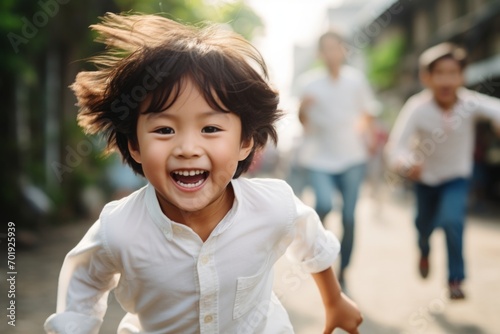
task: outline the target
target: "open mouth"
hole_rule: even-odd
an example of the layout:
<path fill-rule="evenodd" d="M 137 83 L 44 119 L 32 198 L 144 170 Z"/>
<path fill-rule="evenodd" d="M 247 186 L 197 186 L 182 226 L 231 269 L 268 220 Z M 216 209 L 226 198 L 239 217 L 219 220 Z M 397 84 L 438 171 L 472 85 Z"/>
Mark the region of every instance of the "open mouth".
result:
<path fill-rule="evenodd" d="M 208 178 L 209 172 L 202 170 L 176 170 L 171 173 L 173 180 L 180 186 L 186 188 L 195 188 L 199 186 Z"/>
<path fill-rule="evenodd" d="M 443 95 L 451 95 L 455 93 L 455 92 L 452 88 L 446 87 L 442 87 L 439 91 L 440 94 Z"/>

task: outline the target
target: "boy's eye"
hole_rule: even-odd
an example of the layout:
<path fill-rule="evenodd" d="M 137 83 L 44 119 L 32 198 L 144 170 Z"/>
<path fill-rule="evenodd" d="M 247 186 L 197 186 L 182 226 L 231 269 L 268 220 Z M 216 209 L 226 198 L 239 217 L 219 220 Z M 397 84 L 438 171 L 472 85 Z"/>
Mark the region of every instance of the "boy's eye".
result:
<path fill-rule="evenodd" d="M 161 134 L 173 134 L 174 132 L 174 130 L 172 128 L 168 127 L 161 127 L 163 128 L 159 128 L 153 131 L 156 133 Z"/>
<path fill-rule="evenodd" d="M 221 131 L 220 129 L 214 126 L 207 126 L 202 129 L 202 133 L 213 133 Z"/>

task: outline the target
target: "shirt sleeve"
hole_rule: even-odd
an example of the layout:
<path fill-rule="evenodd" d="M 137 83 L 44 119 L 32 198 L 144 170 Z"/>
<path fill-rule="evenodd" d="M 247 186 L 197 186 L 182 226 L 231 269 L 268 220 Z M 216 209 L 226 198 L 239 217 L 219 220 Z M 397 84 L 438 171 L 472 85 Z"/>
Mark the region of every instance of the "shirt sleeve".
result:
<path fill-rule="evenodd" d="M 57 311 L 47 319 L 44 326 L 46 333 L 53 334 L 81 334 L 98 333 L 107 307 L 107 298 L 110 290 L 117 285 L 118 277 L 114 264 L 105 248 L 99 219 L 89 230 L 76 247 L 67 254 L 60 273 L 58 287 Z"/>
<path fill-rule="evenodd" d="M 500 129 L 500 99 L 490 96 L 476 92 L 473 92 L 470 97 L 468 102 L 470 106 L 477 105 L 477 112 L 480 117 L 483 117 L 491 120 L 494 124 L 497 129 Z"/>
<path fill-rule="evenodd" d="M 340 250 L 340 244 L 337 238 L 329 231 L 325 230 L 319 218 L 314 210 L 303 203 L 294 195 L 294 202 L 296 213 L 294 223 L 292 227 L 293 231 L 293 239 L 287 250 L 286 255 L 291 262 L 300 266 L 305 272 L 312 273 L 320 272 L 330 267 L 334 262 L 337 257 Z"/>
<path fill-rule="evenodd" d="M 361 72 L 360 75 L 359 96 L 360 108 L 362 112 L 376 117 L 376 116 L 380 115 L 382 107 L 379 101 L 377 100 L 368 80 Z"/>
<path fill-rule="evenodd" d="M 386 162 L 389 168 L 394 171 L 400 166 L 411 164 L 412 161 L 411 156 L 412 151 L 411 148 L 411 141 L 416 132 L 416 126 L 415 109 L 414 104 L 409 100 L 403 107 L 395 122 L 388 139 L 385 150 L 385 154 Z"/>

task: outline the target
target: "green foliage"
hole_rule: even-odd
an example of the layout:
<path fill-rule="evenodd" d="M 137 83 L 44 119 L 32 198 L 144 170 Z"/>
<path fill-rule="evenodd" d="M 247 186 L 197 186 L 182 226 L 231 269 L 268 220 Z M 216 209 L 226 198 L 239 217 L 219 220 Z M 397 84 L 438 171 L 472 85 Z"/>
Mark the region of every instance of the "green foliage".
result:
<path fill-rule="evenodd" d="M 403 36 L 396 36 L 380 43 L 371 48 L 367 52 L 367 57 L 369 69 L 368 74 L 371 83 L 377 88 L 381 90 L 386 89 L 394 85 L 398 71 L 398 67 L 405 48 L 405 41 Z"/>
<path fill-rule="evenodd" d="M 182 0 L 157 1 L 115 0 L 120 10 L 125 11 L 131 10 L 144 13 L 161 13 L 174 20 L 192 24 L 197 24 L 201 22 L 212 22 L 228 24 L 233 30 L 250 40 L 263 26 L 263 22 L 259 16 L 246 4 L 244 0 L 190 0 L 186 1 Z"/>
<path fill-rule="evenodd" d="M 215 11 L 213 15 L 215 21 L 229 24 L 233 29 L 236 32 L 240 34 L 247 39 L 251 40 L 254 35 L 264 26 L 262 19 L 243 1 L 239 0 L 240 1 L 219 1 L 224 3 L 220 6 L 214 6 L 212 7 Z"/>

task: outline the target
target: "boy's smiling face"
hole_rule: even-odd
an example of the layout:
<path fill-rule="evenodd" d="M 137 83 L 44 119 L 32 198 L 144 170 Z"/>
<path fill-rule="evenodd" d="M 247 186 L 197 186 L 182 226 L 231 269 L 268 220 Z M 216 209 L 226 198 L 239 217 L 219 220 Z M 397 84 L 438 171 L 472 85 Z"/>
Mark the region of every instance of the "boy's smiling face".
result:
<path fill-rule="evenodd" d="M 425 85 L 432 90 L 435 99 L 438 105 L 445 109 L 451 108 L 455 103 L 457 99 L 457 90 L 463 85 L 464 81 L 463 70 L 458 61 L 450 58 L 445 58 L 436 61 L 436 62 L 431 70 L 423 73 L 422 79 Z"/>
<path fill-rule="evenodd" d="M 182 83 L 180 93 L 176 101 L 169 108 L 157 113 L 140 114 L 137 123 L 137 145 L 129 144 L 129 149 L 134 160 L 141 164 L 146 178 L 154 186 L 163 212 L 172 219 L 181 222 L 186 213 L 215 214 L 223 205 L 227 206 L 228 200 L 232 204 L 233 196 L 228 187 L 239 161 L 243 160 L 250 154 L 253 144 L 252 140 L 242 142 L 241 136 L 242 130 L 240 118 L 235 114 L 218 111 L 210 107 L 199 90 L 187 77 Z"/>

